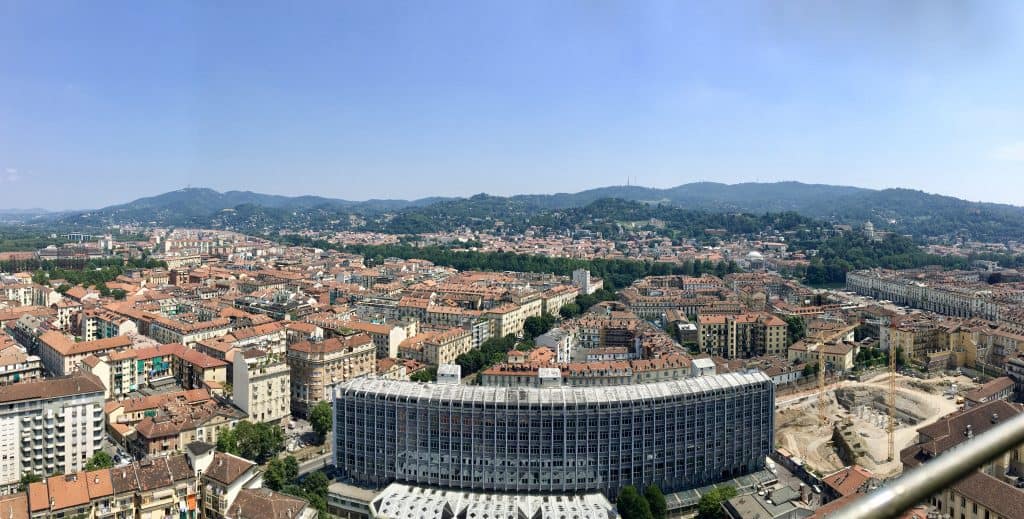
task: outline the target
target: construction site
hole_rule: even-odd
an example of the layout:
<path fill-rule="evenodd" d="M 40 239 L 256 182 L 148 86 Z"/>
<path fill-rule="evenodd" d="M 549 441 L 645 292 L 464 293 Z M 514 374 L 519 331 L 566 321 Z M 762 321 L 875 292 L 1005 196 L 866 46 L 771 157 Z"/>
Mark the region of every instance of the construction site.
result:
<path fill-rule="evenodd" d="M 863 381 L 843 381 L 819 390 L 780 398 L 776 407 L 776 446 L 786 450 L 807 469 L 819 474 L 828 474 L 848 465 L 859 464 L 882 478 L 898 475 L 902 468 L 898 451 L 914 443 L 918 429 L 959 408 L 958 395 L 975 388 L 976 384 L 965 376 L 936 378 L 924 380 L 892 373 L 883 373 Z"/>

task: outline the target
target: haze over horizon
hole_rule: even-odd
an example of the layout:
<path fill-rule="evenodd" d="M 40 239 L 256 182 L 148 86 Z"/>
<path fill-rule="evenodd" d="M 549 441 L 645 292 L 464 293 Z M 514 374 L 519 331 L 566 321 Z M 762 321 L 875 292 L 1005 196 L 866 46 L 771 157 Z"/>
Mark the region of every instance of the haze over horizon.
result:
<path fill-rule="evenodd" d="M 1024 205 L 1024 93 L 1024 6 L 1013 2 L 974 4 L 914 1 L 905 3 L 869 2 L 855 5 L 726 3 L 716 6 L 618 2 L 497 5 L 309 2 L 287 7 L 193 3 L 144 6 L 117 2 L 12 2 L 0 6 L 0 193 L 0 208 L 96 208 L 192 186 L 287 195 L 315 195 L 353 200 L 569 192 L 627 183 L 664 188 L 701 180 L 727 183 L 793 181 L 874 188 L 903 187 L 968 199 Z"/>

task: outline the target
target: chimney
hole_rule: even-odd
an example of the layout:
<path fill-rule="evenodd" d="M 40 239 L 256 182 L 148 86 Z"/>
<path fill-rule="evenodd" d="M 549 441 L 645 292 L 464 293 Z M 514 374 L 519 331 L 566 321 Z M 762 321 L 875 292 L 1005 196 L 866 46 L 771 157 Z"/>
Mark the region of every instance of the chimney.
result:
<path fill-rule="evenodd" d="M 991 417 L 991 423 L 993 424 L 997 424 L 999 420 L 999 416 L 998 413 L 993 413 Z"/>
<path fill-rule="evenodd" d="M 967 424 L 965 428 L 965 432 L 964 433 L 965 435 L 968 439 L 973 438 L 973 433 L 971 424 Z"/>

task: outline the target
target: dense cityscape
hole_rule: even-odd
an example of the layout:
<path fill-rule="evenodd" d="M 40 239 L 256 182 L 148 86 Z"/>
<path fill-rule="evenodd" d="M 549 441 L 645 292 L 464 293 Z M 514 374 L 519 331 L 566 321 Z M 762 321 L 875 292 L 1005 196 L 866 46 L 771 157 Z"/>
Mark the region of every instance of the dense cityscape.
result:
<path fill-rule="evenodd" d="M 465 229 L 412 236 L 371 232 L 307 233 L 300 240 L 291 228 L 255 236 L 229 230 L 120 226 L 104 232 L 41 236 L 53 245 L 0 255 L 0 343 L 5 459 L 0 468 L 0 508 L 20 517 L 521 517 L 825 517 L 909 469 L 1018 413 L 1024 378 L 1024 276 L 991 260 L 972 259 L 962 267 L 875 268 L 849 271 L 842 286 L 813 286 L 806 271 L 812 253 L 793 244 L 811 228 L 829 242 L 859 240 L 869 246 L 892 240 L 869 223 L 742 233 L 706 232 L 706 239 L 665 240 L 640 227 L 623 227 L 614 239 L 589 231 L 558 235 Z M 993 517 L 1017 517 L 1024 508 L 1019 450 L 1015 450 L 906 513 L 909 518 L 978 508 Z M 998 251 L 1011 257 L 1017 245 L 963 241 L 953 250 Z M 476 254 L 478 269 L 457 270 L 458 254 Z M 564 259 L 565 264 L 531 263 L 530 258 Z"/>
<path fill-rule="evenodd" d="M 1024 519 L 1024 9 L 1022 2 L 636 1 L 238 1 L 4 0 L 0 10 L 0 519 Z"/>

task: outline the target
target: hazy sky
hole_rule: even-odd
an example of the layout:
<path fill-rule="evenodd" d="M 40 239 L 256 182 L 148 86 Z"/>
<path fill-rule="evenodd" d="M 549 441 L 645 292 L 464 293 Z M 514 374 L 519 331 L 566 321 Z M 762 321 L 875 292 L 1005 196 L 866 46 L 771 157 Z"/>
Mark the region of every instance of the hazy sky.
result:
<path fill-rule="evenodd" d="M 663 188 L 700 179 L 727 182 L 792 180 L 876 187 L 909 187 L 974 199 L 1024 204 L 1024 3 L 1017 1 L 750 2 L 464 1 L 195 2 L 24 1 L 0 3 L 0 207 L 87 208 L 121 202 L 190 185 L 286 194 L 312 194 L 353 199 L 569 191 L 627 182 Z"/>

